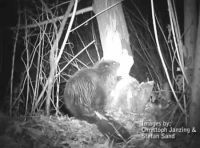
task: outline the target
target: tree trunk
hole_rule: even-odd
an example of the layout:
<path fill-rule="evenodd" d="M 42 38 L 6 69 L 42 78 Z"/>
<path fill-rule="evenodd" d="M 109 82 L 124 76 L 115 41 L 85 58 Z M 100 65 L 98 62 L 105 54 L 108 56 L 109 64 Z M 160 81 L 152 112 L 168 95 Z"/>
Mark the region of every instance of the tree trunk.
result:
<path fill-rule="evenodd" d="M 136 109 L 135 108 L 136 103 L 138 108 L 135 111 L 141 112 L 143 109 L 146 103 L 149 98 L 148 92 L 151 92 L 152 90 L 153 83 L 149 84 L 139 85 L 138 81 L 134 77 L 129 76 L 129 72 L 133 64 L 133 59 L 130 44 L 128 31 L 123 11 L 121 4 L 121 1 L 117 0 L 94 0 L 93 6 L 95 14 L 97 14 L 97 20 L 99 29 L 103 52 L 103 59 L 109 59 L 117 61 L 121 64 L 117 74 L 118 76 L 122 76 L 122 79 L 118 82 L 116 86 L 106 101 L 105 110 L 110 111 L 117 109 L 118 110 L 123 110 L 124 112 L 133 111 L 132 109 Z"/>
<path fill-rule="evenodd" d="M 102 11 L 110 7 L 110 6 L 114 6 L 113 7 L 105 11 L 99 15 L 98 14 L 97 19 L 100 35 L 103 51 L 103 58 L 105 59 L 109 59 L 118 61 L 120 63 L 120 67 L 118 73 L 118 75 L 128 75 L 131 67 L 133 64 L 133 59 L 131 51 L 128 32 L 121 4 L 122 3 L 118 0 L 94 0 L 93 6 L 95 14 L 97 14 Z"/>
<path fill-rule="evenodd" d="M 185 47 L 186 49 L 184 53 L 185 59 L 185 63 L 186 75 L 188 79 L 189 83 L 191 83 L 192 79 L 192 72 L 194 61 L 194 52 L 196 44 L 197 28 L 197 13 L 196 4 L 196 0 L 184 0 L 184 41 Z"/>
<path fill-rule="evenodd" d="M 194 61 L 194 66 L 193 77 L 192 86 L 191 90 L 192 90 L 190 110 L 190 127 L 196 127 L 196 129 L 200 130 L 200 12 L 199 10 L 198 19 L 198 27 L 196 43 L 196 47 Z"/>

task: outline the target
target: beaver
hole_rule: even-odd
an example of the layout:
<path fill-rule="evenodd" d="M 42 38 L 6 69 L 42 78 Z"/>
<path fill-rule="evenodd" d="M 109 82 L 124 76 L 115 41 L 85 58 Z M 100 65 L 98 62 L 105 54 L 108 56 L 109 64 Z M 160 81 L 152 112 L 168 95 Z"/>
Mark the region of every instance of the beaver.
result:
<path fill-rule="evenodd" d="M 106 104 L 109 99 L 111 91 L 114 89 L 117 83 L 118 79 L 117 75 L 117 71 L 120 65 L 119 63 L 111 60 L 102 60 L 90 68 L 80 70 L 71 77 L 66 84 L 64 92 L 64 102 L 66 107 L 74 117 L 78 119 L 87 121 L 87 122 L 96 124 L 100 132 L 104 135 L 109 136 L 110 140 L 119 141 L 124 140 L 129 138 L 130 136 L 127 130 L 116 121 L 110 117 L 105 115 L 104 108 Z M 97 115 L 99 113 L 101 117 Z"/>

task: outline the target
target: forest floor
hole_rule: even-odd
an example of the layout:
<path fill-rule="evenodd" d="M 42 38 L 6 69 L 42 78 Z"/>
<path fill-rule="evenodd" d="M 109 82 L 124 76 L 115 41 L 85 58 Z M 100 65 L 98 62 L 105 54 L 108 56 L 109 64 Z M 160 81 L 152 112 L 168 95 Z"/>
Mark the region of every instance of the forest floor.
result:
<path fill-rule="evenodd" d="M 52 116 L 48 117 L 41 114 L 36 116 L 30 116 L 13 118 L 11 119 L 7 116 L 0 112 L 0 147 L 3 148 L 81 148 L 119 148 L 123 147 L 132 148 L 183 148 L 188 147 L 187 143 L 188 143 L 187 139 L 185 135 L 177 134 L 175 139 L 168 140 L 160 139 L 142 138 L 138 136 L 138 133 L 132 134 L 130 141 L 122 143 L 118 143 L 116 144 L 111 142 L 98 131 L 96 125 L 90 124 L 84 121 L 80 121 L 76 119 L 65 116 Z"/>

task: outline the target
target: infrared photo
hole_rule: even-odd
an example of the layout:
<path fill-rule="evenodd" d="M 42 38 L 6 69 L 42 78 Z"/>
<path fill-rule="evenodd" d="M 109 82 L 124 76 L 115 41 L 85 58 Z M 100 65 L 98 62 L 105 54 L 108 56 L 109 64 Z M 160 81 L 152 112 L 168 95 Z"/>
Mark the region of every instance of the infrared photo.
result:
<path fill-rule="evenodd" d="M 200 2 L 196 0 L 0 0 L 0 96 L 0 148 L 107 148 L 200 148 Z"/>

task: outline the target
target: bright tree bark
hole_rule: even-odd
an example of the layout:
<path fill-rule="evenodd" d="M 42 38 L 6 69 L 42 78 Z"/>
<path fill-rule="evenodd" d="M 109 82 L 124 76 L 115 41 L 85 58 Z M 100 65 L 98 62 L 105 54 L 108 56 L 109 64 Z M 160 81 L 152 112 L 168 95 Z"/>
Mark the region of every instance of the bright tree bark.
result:
<path fill-rule="evenodd" d="M 106 59 L 111 59 L 120 62 L 120 67 L 118 73 L 118 75 L 128 75 L 132 65 L 133 65 L 133 59 L 131 49 L 130 47 L 129 36 L 125 20 L 124 15 L 121 4 L 122 3 L 118 0 L 94 0 L 93 6 L 95 14 L 97 14 L 113 5 L 116 5 L 97 16 L 97 19 L 100 35 L 103 51 L 103 58 Z"/>
<path fill-rule="evenodd" d="M 142 84 L 140 85 L 138 81 L 134 78 L 129 75 L 130 70 L 134 62 L 130 45 L 129 35 L 124 15 L 120 0 L 94 0 L 93 7 L 95 14 L 97 14 L 97 19 L 99 30 L 103 51 L 103 59 L 109 59 L 117 61 L 120 63 L 120 67 L 118 71 L 118 76 L 122 76 L 122 78 L 117 84 L 115 88 L 110 95 L 106 101 L 105 110 L 110 111 L 115 110 L 128 112 L 129 111 L 138 112 L 142 112 L 149 98 L 148 92 L 152 92 L 153 84 L 151 81 L 149 84 Z M 103 11 L 105 11 L 99 15 L 98 14 Z"/>

